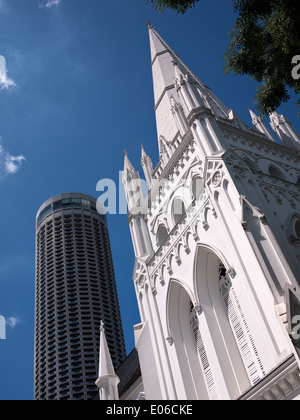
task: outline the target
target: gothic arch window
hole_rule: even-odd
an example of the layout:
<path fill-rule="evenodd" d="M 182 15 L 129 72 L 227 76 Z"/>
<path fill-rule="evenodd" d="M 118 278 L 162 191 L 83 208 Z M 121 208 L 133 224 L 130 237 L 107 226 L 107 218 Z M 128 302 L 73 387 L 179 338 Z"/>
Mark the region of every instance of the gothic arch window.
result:
<path fill-rule="evenodd" d="M 207 324 L 208 331 L 210 331 L 211 338 L 219 365 L 219 370 L 226 385 L 230 398 L 235 398 L 265 375 L 262 365 L 242 307 L 225 266 L 218 256 L 211 249 L 204 247 L 199 247 L 196 259 L 196 285 L 197 291 Z"/>
<path fill-rule="evenodd" d="M 175 198 L 172 204 L 172 214 L 175 225 L 186 215 L 186 209 L 183 201 L 179 198 Z"/>
<path fill-rule="evenodd" d="M 182 382 L 183 386 L 177 390 L 178 399 L 199 400 L 210 400 L 208 388 L 206 384 L 209 379 L 209 372 L 210 368 L 200 332 L 197 315 L 192 304 L 190 295 L 180 283 L 171 279 L 168 297 L 168 321 L 170 333 L 168 340 L 175 348 L 179 368 L 174 371 L 174 375 L 177 376 L 178 382 Z"/>
<path fill-rule="evenodd" d="M 157 246 L 162 246 L 167 240 L 169 235 L 167 229 L 164 225 L 160 225 L 157 232 Z"/>
<path fill-rule="evenodd" d="M 253 385 L 255 383 L 260 379 L 259 371 L 263 369 L 260 360 L 257 356 L 257 351 L 250 333 L 249 332 L 249 328 L 237 296 L 235 291 L 231 284 L 230 278 L 224 265 L 220 261 L 219 270 L 219 284 L 221 296 L 230 322 L 231 327 L 238 345 L 240 351 L 247 371 Z"/>
<path fill-rule="evenodd" d="M 204 180 L 198 175 L 192 178 L 192 193 L 193 199 L 198 199 L 204 192 Z"/>
<path fill-rule="evenodd" d="M 270 175 L 275 178 L 281 179 L 285 180 L 286 178 L 282 171 L 278 169 L 275 165 L 271 165 L 268 170 Z"/>

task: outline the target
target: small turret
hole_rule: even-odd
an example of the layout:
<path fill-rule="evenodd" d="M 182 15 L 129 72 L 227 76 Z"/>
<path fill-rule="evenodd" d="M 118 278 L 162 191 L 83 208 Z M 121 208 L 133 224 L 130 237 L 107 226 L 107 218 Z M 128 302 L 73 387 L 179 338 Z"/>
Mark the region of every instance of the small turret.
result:
<path fill-rule="evenodd" d="M 270 140 L 274 142 L 276 142 L 276 141 L 268 129 L 265 123 L 262 119 L 262 118 L 258 116 L 249 108 L 248 107 L 251 117 L 253 126 L 254 126 L 256 130 L 257 130 L 263 134 Z"/>
<path fill-rule="evenodd" d="M 128 206 L 130 212 L 134 211 L 141 206 L 143 198 L 141 184 L 141 180 L 138 172 L 134 168 L 129 160 L 127 152 L 124 152 L 125 157 L 124 161 L 123 182 L 124 187 Z"/>
<path fill-rule="evenodd" d="M 276 134 L 284 145 L 292 149 L 296 149 L 296 150 L 300 148 L 300 137 L 290 121 L 283 115 L 276 112 L 272 112 L 274 113 L 270 114 L 271 126 Z"/>
<path fill-rule="evenodd" d="M 145 177 L 149 190 L 151 189 L 153 182 L 152 176 L 153 172 L 153 164 L 151 159 L 146 153 L 142 145 L 141 147 L 141 163 L 144 173 Z"/>

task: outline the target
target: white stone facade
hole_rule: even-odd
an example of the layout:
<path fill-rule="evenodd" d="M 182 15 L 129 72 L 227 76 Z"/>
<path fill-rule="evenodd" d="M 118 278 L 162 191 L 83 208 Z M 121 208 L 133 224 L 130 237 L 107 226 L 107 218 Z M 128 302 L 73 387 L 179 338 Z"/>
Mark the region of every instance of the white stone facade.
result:
<path fill-rule="evenodd" d="M 251 111 L 254 129 L 247 127 L 232 110 L 228 110 L 206 85 L 198 79 L 158 35 L 154 28 L 149 27 L 160 160 L 153 172 L 151 160 L 142 149 L 142 164 L 149 189 L 149 197 L 142 197 L 139 176 L 126 155 L 123 181 L 129 204 L 129 224 L 136 256 L 133 279 L 142 323 L 135 327 L 136 346 L 140 360 L 145 397 L 152 400 L 201 399 L 297 399 L 300 394 L 298 343 L 292 332 L 296 317 L 300 315 L 299 290 L 300 246 L 300 173 L 299 136 L 289 121 L 275 113 L 271 117 L 272 126 L 285 145 L 278 144 L 262 120 Z"/>

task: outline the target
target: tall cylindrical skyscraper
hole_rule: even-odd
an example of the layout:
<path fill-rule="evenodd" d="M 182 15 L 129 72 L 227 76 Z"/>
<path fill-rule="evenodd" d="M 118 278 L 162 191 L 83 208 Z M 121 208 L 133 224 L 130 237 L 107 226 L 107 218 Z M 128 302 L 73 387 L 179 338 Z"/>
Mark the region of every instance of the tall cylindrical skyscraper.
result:
<path fill-rule="evenodd" d="M 70 193 L 57 196 L 44 203 L 37 213 L 36 244 L 36 302 L 35 325 L 35 369 L 34 398 L 37 400 L 92 399 L 97 391 L 95 384 L 98 374 L 100 323 L 101 319 L 105 323 L 107 340 L 114 365 L 116 369 L 126 356 L 124 339 L 117 292 L 106 217 L 97 213 L 96 199 L 82 194 Z"/>

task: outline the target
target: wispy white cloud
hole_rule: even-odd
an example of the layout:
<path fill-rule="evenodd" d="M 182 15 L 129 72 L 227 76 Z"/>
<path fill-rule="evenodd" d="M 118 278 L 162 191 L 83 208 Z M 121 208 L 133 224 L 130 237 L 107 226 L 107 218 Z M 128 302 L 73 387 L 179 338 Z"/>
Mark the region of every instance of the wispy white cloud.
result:
<path fill-rule="evenodd" d="M 50 9 L 57 6 L 61 3 L 61 0 L 45 0 L 45 3 L 40 4 L 38 5 L 42 8 L 45 8 L 43 7 Z"/>
<path fill-rule="evenodd" d="M 0 90 L 8 90 L 17 86 L 14 80 L 8 78 L 6 73 L 6 75 L 0 77 Z"/>
<path fill-rule="evenodd" d="M 7 174 L 15 174 L 20 168 L 22 163 L 25 159 L 25 157 L 21 155 L 22 156 L 12 156 L 8 154 L 7 154 L 6 158 L 5 167 Z"/>
<path fill-rule="evenodd" d="M 13 316 L 14 317 L 10 317 L 6 319 L 6 325 L 12 329 L 14 329 L 21 321 L 21 319 L 19 317 Z"/>
<path fill-rule="evenodd" d="M 15 156 L 12 155 L 4 149 L 4 147 L 0 144 L 0 175 L 0 180 L 4 178 L 5 176 L 15 174 L 21 168 L 22 162 L 26 160 L 26 159 L 23 155 Z M 2 138 L 0 136 L 0 143 L 1 143 L 2 142 Z"/>
<path fill-rule="evenodd" d="M 0 91 L 3 90 L 8 90 L 17 86 L 15 81 L 9 78 L 7 72 L 6 66 L 6 62 L 5 57 L 4 57 L 0 55 Z M 0 5 L 1 7 L 1 2 Z"/>

